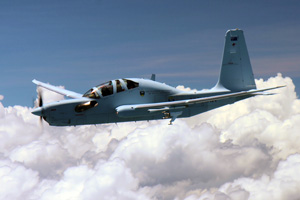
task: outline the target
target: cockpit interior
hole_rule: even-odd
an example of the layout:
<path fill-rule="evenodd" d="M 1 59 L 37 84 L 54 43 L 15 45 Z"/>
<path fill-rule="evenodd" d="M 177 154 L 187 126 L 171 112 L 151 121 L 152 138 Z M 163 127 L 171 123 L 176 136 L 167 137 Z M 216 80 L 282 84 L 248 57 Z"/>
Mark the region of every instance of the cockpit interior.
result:
<path fill-rule="evenodd" d="M 106 96 L 112 95 L 112 94 L 121 92 L 127 90 L 133 89 L 139 87 L 139 83 L 136 82 L 128 79 L 119 79 L 115 80 L 109 81 L 92 88 L 86 92 L 83 96 L 84 97 L 86 97 L 96 99 L 102 98 Z"/>

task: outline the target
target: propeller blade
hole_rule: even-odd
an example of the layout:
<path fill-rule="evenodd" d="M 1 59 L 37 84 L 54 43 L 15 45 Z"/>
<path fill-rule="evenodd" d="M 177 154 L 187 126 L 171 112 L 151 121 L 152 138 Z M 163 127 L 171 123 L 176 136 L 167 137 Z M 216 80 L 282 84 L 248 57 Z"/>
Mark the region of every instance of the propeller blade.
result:
<path fill-rule="evenodd" d="M 43 101 L 42 94 L 39 90 L 38 95 L 38 106 L 41 107 L 43 106 Z"/>
<path fill-rule="evenodd" d="M 43 99 L 42 92 L 39 88 L 38 90 L 38 107 L 43 107 Z M 40 119 L 40 124 L 43 125 L 43 118 L 44 118 L 41 114 Z M 41 112 L 43 113 L 43 108 L 41 108 L 42 110 Z"/>

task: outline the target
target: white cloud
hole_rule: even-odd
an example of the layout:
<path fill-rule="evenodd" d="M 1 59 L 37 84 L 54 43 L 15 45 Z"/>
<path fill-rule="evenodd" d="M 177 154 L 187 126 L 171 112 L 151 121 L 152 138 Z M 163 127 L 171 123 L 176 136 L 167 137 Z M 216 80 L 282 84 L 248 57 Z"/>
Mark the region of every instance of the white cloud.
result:
<path fill-rule="evenodd" d="M 64 173 L 59 181 L 53 183 L 47 188 L 43 187 L 36 190 L 36 196 L 40 196 L 40 199 L 86 199 L 84 200 L 93 199 L 131 199 L 148 199 L 144 194 L 139 194 L 137 190 L 138 188 L 138 180 L 132 176 L 131 172 L 125 165 L 124 161 L 116 159 L 112 161 L 100 160 L 98 162 L 92 169 L 86 165 L 82 165 L 68 168 Z"/>
<path fill-rule="evenodd" d="M 283 78 L 280 74 L 275 77 L 271 78 L 266 81 L 256 80 L 257 86 L 261 88 L 279 85 L 288 85 L 274 92 L 280 93 L 272 96 L 260 96 L 252 98 L 186 119 L 177 119 L 171 127 L 166 120 L 132 123 L 109 124 L 93 126 L 63 127 L 50 127 L 47 123 L 39 124 L 39 118 L 31 114 L 29 108 L 19 106 L 5 107 L 0 103 L 0 199 L 94 199 L 98 197 L 102 199 L 238 199 L 296 199 L 300 185 L 299 169 L 300 163 L 300 147 L 299 142 L 300 118 L 300 100 L 296 98 L 295 88 L 290 78 Z M 43 95 L 44 99 L 59 101 L 62 97 L 44 90 Z"/>
<path fill-rule="evenodd" d="M 32 192 L 34 187 L 38 184 L 39 180 L 37 172 L 30 169 L 25 168 L 21 163 L 14 163 L 7 159 L 1 159 L 0 162 L 0 199 L 25 199 L 29 197 L 31 192 Z"/>
<path fill-rule="evenodd" d="M 300 169 L 300 157 L 299 153 L 294 155 L 290 155 L 286 160 L 280 162 L 277 167 L 276 171 L 271 175 L 263 175 L 257 179 L 249 178 L 240 178 L 233 181 L 234 182 L 227 183 L 222 186 L 216 191 L 212 192 L 208 191 L 203 194 L 201 198 L 196 198 L 194 194 L 185 199 L 203 199 L 202 197 L 217 199 L 216 196 L 223 197 L 220 199 L 242 199 L 257 200 L 272 199 L 276 200 L 289 199 L 299 199 L 300 179 L 299 171 Z"/>

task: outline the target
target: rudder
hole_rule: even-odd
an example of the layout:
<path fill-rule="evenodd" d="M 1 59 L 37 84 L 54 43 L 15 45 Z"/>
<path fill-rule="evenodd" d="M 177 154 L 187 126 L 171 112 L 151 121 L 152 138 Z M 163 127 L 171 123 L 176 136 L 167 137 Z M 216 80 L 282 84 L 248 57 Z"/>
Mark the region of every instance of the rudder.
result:
<path fill-rule="evenodd" d="M 225 37 L 225 44 L 224 48 L 222 64 L 220 73 L 219 80 L 215 88 L 218 89 L 225 88 L 231 91 L 243 91 L 252 89 L 256 89 L 252 68 L 250 61 L 246 44 L 243 32 L 244 31 L 237 29 L 233 30 L 227 30 Z"/>

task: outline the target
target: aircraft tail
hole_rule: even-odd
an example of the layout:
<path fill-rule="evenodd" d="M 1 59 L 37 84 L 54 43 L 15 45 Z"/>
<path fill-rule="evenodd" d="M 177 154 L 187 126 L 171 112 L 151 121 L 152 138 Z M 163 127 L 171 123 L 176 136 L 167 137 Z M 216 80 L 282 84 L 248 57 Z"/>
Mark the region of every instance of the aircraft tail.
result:
<path fill-rule="evenodd" d="M 252 89 L 256 89 L 252 68 L 250 61 L 246 44 L 243 32 L 244 31 L 237 29 L 233 30 L 229 30 L 226 32 L 225 41 L 222 64 L 218 83 L 215 87 L 215 89 L 227 89 L 234 92 L 239 91 L 243 91 Z"/>

